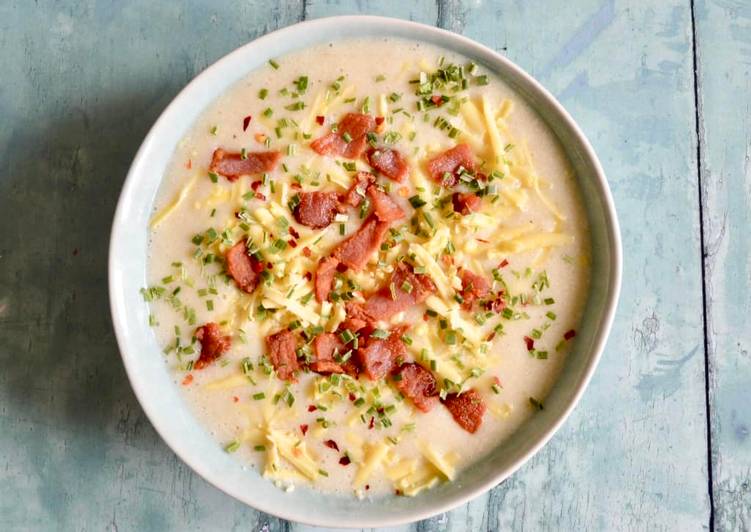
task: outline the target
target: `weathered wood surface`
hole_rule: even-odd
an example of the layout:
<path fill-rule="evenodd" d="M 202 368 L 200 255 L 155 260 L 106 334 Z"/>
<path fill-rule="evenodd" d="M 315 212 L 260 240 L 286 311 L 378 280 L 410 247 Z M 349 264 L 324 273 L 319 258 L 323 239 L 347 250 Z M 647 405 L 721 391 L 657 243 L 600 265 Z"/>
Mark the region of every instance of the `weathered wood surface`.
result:
<path fill-rule="evenodd" d="M 591 386 L 567 424 L 541 453 L 504 484 L 458 510 L 399 530 L 694 530 L 710 527 L 712 487 L 718 530 L 750 528 L 749 347 L 748 228 L 751 15 L 747 2 L 674 0 L 550 2 L 417 1 L 296 1 L 278 5 L 262 1 L 190 2 L 42 1 L 0 3 L 0 56 L 4 68 L 0 96 L 0 387 L 0 530 L 51 529 L 73 530 L 308 529 L 255 512 L 209 486 L 176 458 L 150 427 L 127 384 L 111 330 L 106 297 L 106 244 L 115 201 L 131 158 L 155 117 L 190 78 L 223 54 L 267 31 L 307 18 L 347 13 L 370 13 L 408 18 L 460 32 L 505 53 L 555 92 L 590 137 L 609 176 L 622 223 L 625 262 L 623 295 L 610 344 Z M 707 436 L 698 153 L 701 163 L 710 366 L 711 434 Z M 699 70 L 694 78 L 694 26 Z M 714 477 L 708 476 L 709 439 Z"/>
<path fill-rule="evenodd" d="M 712 452 L 712 486 L 715 508 L 715 522 L 718 530 L 751 530 L 751 354 L 751 327 L 748 317 L 751 313 L 751 246 L 748 234 L 751 223 L 751 3 L 741 0 L 701 1 L 696 2 L 696 35 L 700 141 L 706 299 L 708 333 L 710 421 Z"/>

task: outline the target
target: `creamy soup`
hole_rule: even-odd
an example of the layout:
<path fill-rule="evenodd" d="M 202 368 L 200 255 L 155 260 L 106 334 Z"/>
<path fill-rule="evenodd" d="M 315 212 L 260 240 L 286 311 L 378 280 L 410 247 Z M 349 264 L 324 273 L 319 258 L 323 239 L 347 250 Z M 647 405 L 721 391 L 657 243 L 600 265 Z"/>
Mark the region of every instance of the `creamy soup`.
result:
<path fill-rule="evenodd" d="M 237 83 L 206 110 L 178 146 L 164 178 L 151 224 L 149 284 L 142 292 L 151 306 L 151 323 L 187 402 L 222 448 L 284 490 L 305 486 L 361 498 L 387 493 L 412 496 L 439 483 L 453 481 L 464 467 L 485 455 L 542 408 L 569 351 L 587 297 L 589 246 L 587 222 L 571 165 L 546 123 L 497 77 L 463 57 L 429 45 L 394 39 L 363 40 L 320 45 L 270 61 Z"/>

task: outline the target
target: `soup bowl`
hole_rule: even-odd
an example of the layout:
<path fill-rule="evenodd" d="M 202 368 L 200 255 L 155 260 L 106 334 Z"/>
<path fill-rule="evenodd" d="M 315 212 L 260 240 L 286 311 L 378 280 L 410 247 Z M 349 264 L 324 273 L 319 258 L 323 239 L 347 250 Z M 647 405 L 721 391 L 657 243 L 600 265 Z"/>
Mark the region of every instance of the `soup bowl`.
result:
<path fill-rule="evenodd" d="M 369 527 L 394 525 L 429 517 L 461 504 L 502 482 L 543 446 L 569 415 L 589 382 L 603 350 L 617 304 L 621 274 L 621 245 L 616 213 L 605 176 L 594 151 L 575 122 L 551 94 L 515 64 L 485 46 L 451 32 L 403 20 L 365 16 L 346 16 L 320 19 L 301 23 L 270 33 L 228 54 L 192 80 L 162 113 L 142 143 L 125 180 L 113 222 L 109 254 L 109 288 L 112 318 L 117 339 L 131 385 L 149 420 L 170 448 L 190 467 L 217 488 L 259 510 L 286 519 L 322 526 L 345 527 Z M 180 140 L 207 106 L 236 82 L 270 59 L 319 43 L 361 37 L 399 37 L 429 43 L 455 51 L 498 75 L 547 122 L 566 152 L 576 173 L 590 225 L 592 249 L 591 281 L 586 307 L 572 350 L 546 402 L 546 408 L 521 426 L 513 435 L 459 474 L 455 480 L 413 497 L 383 496 L 363 500 L 327 495 L 302 487 L 289 494 L 273 487 L 269 481 L 227 454 L 191 413 L 174 382 L 148 320 L 149 310 L 138 290 L 147 284 L 149 221 L 162 177 Z"/>

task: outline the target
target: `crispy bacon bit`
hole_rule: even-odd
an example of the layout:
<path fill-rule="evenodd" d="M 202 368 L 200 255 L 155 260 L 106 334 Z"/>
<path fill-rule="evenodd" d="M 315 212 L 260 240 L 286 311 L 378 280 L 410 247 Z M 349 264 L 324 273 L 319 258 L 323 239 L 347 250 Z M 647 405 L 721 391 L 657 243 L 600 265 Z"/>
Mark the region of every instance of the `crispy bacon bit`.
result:
<path fill-rule="evenodd" d="M 340 458 L 339 463 L 340 465 L 345 466 L 349 465 L 351 462 L 349 456 L 345 455 Z"/>
<path fill-rule="evenodd" d="M 358 158 L 364 151 L 367 145 L 366 135 L 375 129 L 375 122 L 372 116 L 367 114 L 349 113 L 340 121 L 336 132 L 331 132 L 315 140 L 311 144 L 312 149 L 321 155 L 341 156 L 352 159 Z"/>
<path fill-rule="evenodd" d="M 301 433 L 302 431 L 303 436 L 305 436 L 308 430 L 309 426 L 306 424 L 301 424 L 300 427 Z"/>
<path fill-rule="evenodd" d="M 576 334 L 575 330 L 568 330 L 564 335 L 564 339 L 568 341 L 576 336 Z"/>
<path fill-rule="evenodd" d="M 243 131 L 246 131 L 251 121 L 252 117 L 251 115 L 247 115 L 249 116 L 245 116 L 243 120 Z"/>
<path fill-rule="evenodd" d="M 486 410 L 486 406 L 480 394 L 475 389 L 471 389 L 459 394 L 449 394 L 443 402 L 452 415 L 455 421 L 465 430 L 471 433 L 475 433 L 481 426 L 483 416 Z"/>
<path fill-rule="evenodd" d="M 323 302 L 327 300 L 331 291 L 335 275 L 339 264 L 339 260 L 333 257 L 327 257 L 320 262 L 316 271 L 314 284 L 316 301 Z"/>
<path fill-rule="evenodd" d="M 299 369 L 296 353 L 297 345 L 297 337 L 290 331 L 285 329 L 277 333 L 266 338 L 269 359 L 276 371 L 277 375 L 280 379 L 296 382 L 295 372 Z"/>
<path fill-rule="evenodd" d="M 437 401 L 438 394 L 436 381 L 432 373 L 417 363 L 406 363 L 401 366 L 398 372 L 399 380 L 395 380 L 395 386 L 404 396 L 410 399 L 414 403 L 415 407 L 424 412 L 430 411 Z"/>
<path fill-rule="evenodd" d="M 355 357 L 350 357 L 347 361 L 342 364 L 342 369 L 343 367 L 345 373 L 355 379 L 358 379 L 361 369 Z"/>
<path fill-rule="evenodd" d="M 194 378 L 195 377 L 191 374 L 187 374 L 183 380 L 182 381 L 182 385 L 185 386 L 189 385 L 193 382 Z"/>
<path fill-rule="evenodd" d="M 310 363 L 310 369 L 315 372 L 323 374 L 340 373 L 344 373 L 343 367 L 333 359 L 335 354 L 343 354 L 346 348 L 338 336 L 332 333 L 324 333 L 317 336 L 313 342 L 313 348 L 315 355 L 315 360 Z"/>
<path fill-rule="evenodd" d="M 483 277 L 461 267 L 458 272 L 462 282 L 462 294 L 463 302 L 462 307 L 466 310 L 470 310 L 476 300 L 480 299 L 488 295 L 490 288 L 489 282 Z"/>
<path fill-rule="evenodd" d="M 508 266 L 509 262 L 507 259 L 503 259 L 500 263 L 499 262 L 498 269 L 504 268 L 504 267 Z"/>
<path fill-rule="evenodd" d="M 524 336 L 524 341 L 526 345 L 527 350 L 529 351 L 533 351 L 534 349 L 534 340 L 528 336 Z"/>
<path fill-rule="evenodd" d="M 480 208 L 482 201 L 481 197 L 473 193 L 467 193 L 455 192 L 452 196 L 452 203 L 454 211 L 463 215 L 467 215 L 473 212 L 477 212 Z"/>
<path fill-rule="evenodd" d="M 495 298 L 490 301 L 485 303 L 485 308 L 492 311 L 496 313 L 501 313 L 506 306 L 505 300 L 503 296 L 503 291 L 499 291 L 495 297 Z"/>
<path fill-rule="evenodd" d="M 340 262 L 349 268 L 355 270 L 359 270 L 365 266 L 373 253 L 378 250 L 390 225 L 388 222 L 381 222 L 372 214 L 360 227 L 357 231 L 337 246 L 332 254 Z"/>
<path fill-rule="evenodd" d="M 376 217 L 382 222 L 392 222 L 403 218 L 405 214 L 401 207 L 387 194 L 371 184 L 367 190 L 367 194 L 370 199 L 373 206 L 373 211 Z"/>
<path fill-rule="evenodd" d="M 276 166 L 281 157 L 281 152 L 276 151 L 258 152 L 249 152 L 245 154 L 246 159 L 243 159 L 241 153 L 231 153 L 219 148 L 214 151 L 211 163 L 208 170 L 223 176 L 230 181 L 234 181 L 243 175 L 252 175 L 272 171 Z"/>
<path fill-rule="evenodd" d="M 248 255 L 247 250 L 247 240 L 243 240 L 235 244 L 225 255 L 225 260 L 228 272 L 240 289 L 248 293 L 252 293 L 259 283 L 260 279 L 259 273 L 263 270 L 263 264 L 253 257 Z"/>
<path fill-rule="evenodd" d="M 354 182 L 348 191 L 344 195 L 342 199 L 342 204 L 357 208 L 359 206 L 365 196 L 370 184 L 375 182 L 375 176 L 370 173 L 361 171 L 356 174 Z"/>
<path fill-rule="evenodd" d="M 359 360 L 365 374 L 369 379 L 375 381 L 383 378 L 390 373 L 398 366 L 400 362 L 406 358 L 406 350 L 401 339 L 401 331 L 398 330 L 391 333 L 388 338 L 384 339 L 370 338 L 365 346 L 358 349 L 357 354 Z"/>
<path fill-rule="evenodd" d="M 326 227 L 331 224 L 337 212 L 338 200 L 338 195 L 334 192 L 327 192 L 313 191 L 311 192 L 300 192 L 298 195 L 300 200 L 299 204 L 295 207 L 293 214 L 298 223 L 314 229 L 320 229 Z"/>
<path fill-rule="evenodd" d="M 324 445 L 338 452 L 339 452 L 339 448 L 337 444 L 334 440 L 330 439 L 324 441 Z"/>
<path fill-rule="evenodd" d="M 211 322 L 198 328 L 193 336 L 201 343 L 201 352 L 199 358 L 194 362 L 193 369 L 203 369 L 207 367 L 217 359 L 231 347 L 231 337 L 223 335 L 218 324 Z"/>
<path fill-rule="evenodd" d="M 388 284 L 381 287 L 378 291 L 367 297 L 365 303 L 351 302 L 346 305 L 348 318 L 359 321 L 364 324 L 372 324 L 381 320 L 387 320 L 396 314 L 425 301 L 430 294 L 434 292 L 436 288 L 429 276 L 420 274 L 415 274 L 411 266 L 401 261 L 396 267 Z M 392 295 L 392 285 L 394 290 Z"/>
<path fill-rule="evenodd" d="M 323 124 L 324 126 L 325 118 L 325 117 L 321 115 L 317 115 L 315 119 L 317 124 L 322 126 Z"/>
<path fill-rule="evenodd" d="M 469 171 L 474 171 L 475 166 L 472 152 L 470 148 L 467 144 L 459 144 L 454 147 L 438 155 L 430 160 L 427 165 L 428 171 L 432 179 L 449 187 L 454 186 L 458 180 L 456 175 L 461 167 Z M 450 175 L 450 178 L 445 178 L 446 173 Z"/>
<path fill-rule="evenodd" d="M 317 410 L 317 406 L 312 404 L 308 406 L 307 409 L 308 412 L 313 412 Z"/>
<path fill-rule="evenodd" d="M 396 150 L 388 148 L 375 148 L 368 151 L 367 155 L 369 164 L 379 172 L 390 179 L 399 182 L 403 182 L 409 171 L 409 167 L 407 162 L 400 152 Z"/>

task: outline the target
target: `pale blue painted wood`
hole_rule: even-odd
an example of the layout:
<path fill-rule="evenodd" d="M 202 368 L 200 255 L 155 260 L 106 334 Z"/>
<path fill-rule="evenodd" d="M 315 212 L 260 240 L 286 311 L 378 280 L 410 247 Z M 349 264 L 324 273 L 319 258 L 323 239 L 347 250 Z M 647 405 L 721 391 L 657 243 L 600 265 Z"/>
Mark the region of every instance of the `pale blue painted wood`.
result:
<path fill-rule="evenodd" d="M 255 512 L 210 487 L 183 465 L 155 435 L 128 387 L 111 332 L 106 301 L 106 241 L 114 203 L 130 159 L 155 116 L 189 79 L 218 57 L 258 35 L 301 19 L 344 13 L 374 13 L 409 18 L 461 32 L 504 52 L 555 92 L 590 136 L 610 177 L 623 226 L 626 261 L 623 298 L 610 346 L 587 394 L 565 427 L 535 459 L 497 489 L 452 512 L 399 530 L 560 530 L 701 529 L 709 523 L 696 145 L 690 0 L 623 2 L 505 2 L 301 1 L 274 5 L 258 2 L 43 1 L 34 3 L 17 1 L 0 4 L 0 56 L 4 68 L 0 97 L 0 368 L 0 530 L 43 529 L 92 530 L 308 530 Z M 714 426 L 717 513 L 727 530 L 748 526 L 748 422 L 742 385 L 748 382 L 748 329 L 738 315 L 748 306 L 748 247 L 739 232 L 747 221 L 748 165 L 748 121 L 748 11 L 728 0 L 698 8 L 700 79 L 707 88 L 703 111 L 705 164 L 705 236 L 719 250 L 708 258 L 713 331 L 719 331 L 713 347 L 713 396 L 720 406 Z M 722 106 L 731 100 L 746 113 Z M 717 53 L 724 60 L 708 66 Z"/>
<path fill-rule="evenodd" d="M 699 111 L 702 161 L 701 172 L 703 197 L 707 311 L 710 365 L 711 433 L 712 438 L 713 489 L 718 531 L 751 530 L 751 378 L 751 328 L 748 317 L 751 313 L 751 248 L 748 235 L 751 218 L 751 4 L 744 1 L 702 1 L 696 4 L 696 29 L 699 88 Z"/>

